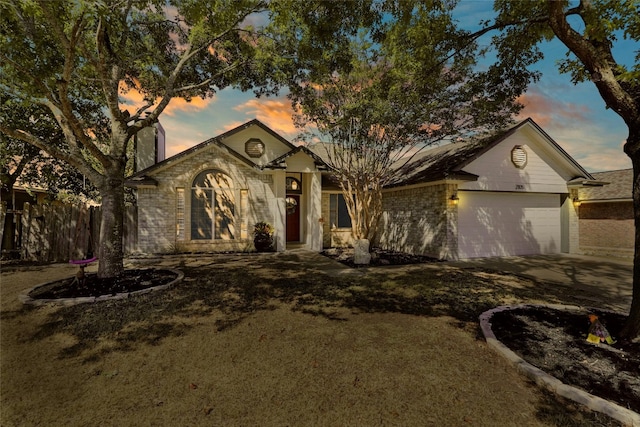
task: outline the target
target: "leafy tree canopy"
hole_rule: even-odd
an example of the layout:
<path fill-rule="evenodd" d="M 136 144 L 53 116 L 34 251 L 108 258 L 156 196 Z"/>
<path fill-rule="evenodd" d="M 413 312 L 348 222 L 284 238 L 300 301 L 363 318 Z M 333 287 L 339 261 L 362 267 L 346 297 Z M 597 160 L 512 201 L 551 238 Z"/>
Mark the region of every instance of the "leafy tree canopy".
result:
<path fill-rule="evenodd" d="M 14 185 L 18 183 L 47 191 L 51 198 L 55 198 L 64 193 L 65 197 L 82 195 L 88 198 L 95 198 L 95 188 L 75 169 L 70 167 L 65 163 L 45 153 L 38 148 L 19 139 L 12 138 L 0 132 L 0 180 L 3 191 L 11 191 Z M 39 106 L 35 105 L 28 107 L 13 104 L 10 99 L 5 99 L 0 107 L 6 120 L 13 121 L 11 125 L 16 128 L 30 127 L 34 135 L 51 145 L 60 145 L 64 143 L 64 137 L 54 120 L 47 110 Z M 11 109 L 10 113 L 4 111 Z"/>
<path fill-rule="evenodd" d="M 259 93 L 269 93 L 272 67 L 259 47 L 266 39 L 249 23 L 260 18 L 259 13 L 267 10 L 267 2 L 248 0 L 229 2 L 205 2 L 189 0 L 106 0 L 102 1 L 66 0 L 23 0 L 0 3 L 0 90 L 3 101 L 21 108 L 44 108 L 48 117 L 53 120 L 65 143 L 57 144 L 39 134 L 36 121 L 15 121 L 16 109 L 3 108 L 0 118 L 0 132 L 12 138 L 26 142 L 69 164 L 88 177 L 100 192 L 103 208 L 99 275 L 106 278 L 122 272 L 122 211 L 124 203 L 124 182 L 131 138 L 141 129 L 154 123 L 173 98 L 207 97 L 228 86 L 246 89 L 259 86 Z M 133 107 L 125 102 L 125 96 L 130 90 L 142 94 L 144 103 Z"/>
<path fill-rule="evenodd" d="M 381 211 L 381 190 L 393 177 L 393 172 L 401 158 L 441 139 L 480 134 L 511 122 L 513 116 L 522 107 L 515 101 L 531 79 L 538 76 L 527 68 L 537 57 L 521 62 L 518 68 L 499 63 L 482 72 L 478 70 L 479 49 L 468 31 L 458 28 L 452 16 L 454 3 L 441 1 L 423 2 L 389 2 L 369 2 L 366 11 L 356 15 L 346 13 L 349 31 L 306 56 L 296 57 L 297 62 L 289 84 L 291 98 L 298 112 L 297 123 L 301 126 L 313 124 L 328 143 L 322 146 L 344 193 L 356 238 L 373 238 Z M 305 20 L 290 20 L 283 24 L 285 39 L 292 51 L 307 52 L 308 41 L 305 36 L 323 25 L 325 17 L 301 13 Z M 288 29 L 289 22 L 294 22 L 294 28 Z"/>

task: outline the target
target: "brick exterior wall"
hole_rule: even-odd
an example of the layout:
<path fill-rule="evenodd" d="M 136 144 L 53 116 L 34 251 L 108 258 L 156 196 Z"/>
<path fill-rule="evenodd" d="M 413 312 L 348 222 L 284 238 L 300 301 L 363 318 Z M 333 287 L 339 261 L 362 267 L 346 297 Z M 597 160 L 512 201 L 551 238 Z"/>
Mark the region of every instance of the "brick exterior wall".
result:
<path fill-rule="evenodd" d="M 579 207 L 579 240 L 580 252 L 584 254 L 607 256 L 632 257 L 634 249 L 634 231 L 633 206 L 632 201 L 624 202 L 584 203 Z"/>
<path fill-rule="evenodd" d="M 456 184 L 438 184 L 436 185 L 402 189 L 385 192 L 383 198 L 383 215 L 378 230 L 376 245 L 386 249 L 395 250 L 415 254 L 423 254 L 442 259 L 457 259 L 457 206 L 452 203 L 450 199 L 457 189 Z"/>
<path fill-rule="evenodd" d="M 157 253 L 177 251 L 243 251 L 253 249 L 253 239 L 251 235 L 253 224 L 259 221 L 275 222 L 273 203 L 274 197 L 274 178 L 268 174 L 261 174 L 214 146 L 205 151 L 158 171 L 151 176 L 159 182 L 158 186 L 153 188 L 139 188 L 137 192 L 139 221 L 138 234 L 139 250 L 145 253 Z M 236 238 L 232 240 L 190 240 L 191 187 L 194 179 L 200 172 L 209 169 L 218 169 L 230 177 L 236 190 L 235 213 Z M 176 188 L 183 188 L 185 197 L 184 240 L 177 240 L 176 207 Z M 241 209 L 240 190 L 248 189 L 248 204 Z M 245 236 L 240 236 L 243 227 Z"/>

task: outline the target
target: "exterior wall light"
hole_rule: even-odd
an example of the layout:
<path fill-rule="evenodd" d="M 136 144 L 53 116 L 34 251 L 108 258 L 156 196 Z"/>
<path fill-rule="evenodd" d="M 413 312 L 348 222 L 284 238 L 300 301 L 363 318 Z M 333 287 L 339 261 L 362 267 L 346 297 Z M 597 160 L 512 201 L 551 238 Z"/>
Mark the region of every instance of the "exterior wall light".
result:
<path fill-rule="evenodd" d="M 575 207 L 579 207 L 581 205 L 582 201 L 577 197 L 573 198 L 573 203 Z"/>
<path fill-rule="evenodd" d="M 452 204 L 457 205 L 458 205 L 459 201 L 459 197 L 458 197 L 457 193 L 454 193 L 450 198 Z"/>

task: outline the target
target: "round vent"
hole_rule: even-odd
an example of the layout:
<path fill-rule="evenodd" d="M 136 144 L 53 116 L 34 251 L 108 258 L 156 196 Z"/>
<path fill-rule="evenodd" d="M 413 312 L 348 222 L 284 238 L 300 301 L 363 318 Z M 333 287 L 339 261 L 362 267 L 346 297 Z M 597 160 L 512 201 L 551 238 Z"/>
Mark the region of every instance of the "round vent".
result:
<path fill-rule="evenodd" d="M 525 167 L 527 163 L 527 152 L 522 146 L 518 145 L 512 149 L 511 154 L 511 161 L 516 167 L 521 169 Z"/>
<path fill-rule="evenodd" d="M 265 144 L 259 139 L 253 138 L 248 140 L 245 144 L 245 151 L 249 156 L 253 158 L 257 158 L 261 157 L 264 153 L 265 149 Z"/>

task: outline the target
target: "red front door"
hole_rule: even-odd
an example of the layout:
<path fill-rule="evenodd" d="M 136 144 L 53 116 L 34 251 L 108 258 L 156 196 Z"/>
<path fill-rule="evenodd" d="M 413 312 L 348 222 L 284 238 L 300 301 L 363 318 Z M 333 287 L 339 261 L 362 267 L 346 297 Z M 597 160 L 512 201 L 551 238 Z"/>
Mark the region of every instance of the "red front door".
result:
<path fill-rule="evenodd" d="M 286 242 L 300 242 L 300 195 L 287 195 L 286 200 L 286 207 L 287 211 L 286 222 Z"/>

